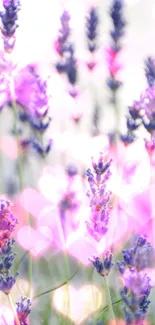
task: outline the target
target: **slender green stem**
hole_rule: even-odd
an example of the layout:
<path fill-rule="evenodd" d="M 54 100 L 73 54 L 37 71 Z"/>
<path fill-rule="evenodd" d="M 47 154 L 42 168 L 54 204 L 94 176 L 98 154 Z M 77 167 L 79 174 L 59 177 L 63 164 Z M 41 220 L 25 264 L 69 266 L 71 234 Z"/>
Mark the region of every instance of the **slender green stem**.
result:
<path fill-rule="evenodd" d="M 108 305 L 109 311 L 111 318 L 112 321 L 113 319 L 113 325 L 116 325 L 116 322 L 114 313 L 112 303 L 110 291 L 109 289 L 108 276 L 104 276 L 104 281 L 106 294 Z"/>
<path fill-rule="evenodd" d="M 19 151 L 20 145 L 19 136 L 18 132 L 17 117 L 17 110 L 15 97 L 14 86 L 14 82 L 13 78 L 10 78 L 10 91 L 12 99 L 12 106 L 14 117 L 14 130 L 16 138 L 18 149 Z M 20 191 L 24 190 L 23 189 L 23 185 L 22 168 L 22 162 L 20 152 L 18 152 L 17 162 L 18 164 L 18 173 L 19 179 Z M 30 253 L 28 253 L 28 276 L 29 288 L 28 293 L 30 297 L 31 290 L 32 274 L 32 259 Z M 29 216 L 28 224 L 30 224 L 30 218 Z"/>
<path fill-rule="evenodd" d="M 16 102 L 14 101 L 12 101 L 12 106 L 14 117 L 14 130 L 16 138 L 18 148 L 18 152 L 19 151 L 20 145 L 18 132 L 17 119 Z M 17 161 L 18 167 L 18 173 L 19 181 L 20 191 L 22 191 L 23 187 L 22 169 L 22 162 L 21 157 L 19 152 L 18 153 Z"/>
<path fill-rule="evenodd" d="M 14 315 L 16 323 L 16 325 L 20 325 L 20 322 L 15 308 L 14 304 L 12 300 L 12 298 L 10 294 L 6 295 L 8 296 L 8 301 L 9 299 L 10 306 Z"/>
<path fill-rule="evenodd" d="M 32 279 L 32 258 L 30 252 L 28 254 L 28 285 L 29 283 L 28 291 L 28 295 L 27 293 L 28 297 L 31 297 L 31 289 L 32 285 L 31 287 Z"/>
<path fill-rule="evenodd" d="M 74 277 L 77 273 L 79 269 L 79 268 L 78 266 L 72 276 L 68 279 L 67 279 L 59 284 L 54 286 L 55 287 L 50 288 L 43 292 L 36 295 L 32 298 L 32 302 L 33 301 L 44 295 L 56 290 L 57 289 L 65 285 L 74 278 Z"/>

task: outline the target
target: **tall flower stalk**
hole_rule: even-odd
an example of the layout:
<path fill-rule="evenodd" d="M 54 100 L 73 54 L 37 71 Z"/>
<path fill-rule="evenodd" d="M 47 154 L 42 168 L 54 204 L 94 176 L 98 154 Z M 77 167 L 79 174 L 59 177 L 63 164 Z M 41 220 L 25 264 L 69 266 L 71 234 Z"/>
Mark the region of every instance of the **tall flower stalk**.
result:
<path fill-rule="evenodd" d="M 86 18 L 86 22 L 85 26 L 86 30 L 86 37 L 87 47 L 89 52 L 90 58 L 87 63 L 88 68 L 92 75 L 97 63 L 95 57 L 96 52 L 98 47 L 97 36 L 98 38 L 98 33 L 99 21 L 98 12 L 96 7 L 91 7 Z M 94 90 L 94 85 L 92 85 L 91 94 L 92 92 L 93 107 L 92 126 L 92 131 L 93 135 L 97 135 L 99 132 L 100 109 L 100 108 L 98 104 L 96 94 Z M 93 75 L 90 76 L 93 77 Z"/>
<path fill-rule="evenodd" d="M 111 93 L 111 101 L 113 105 L 116 119 L 116 136 L 119 131 L 120 123 L 120 110 L 118 98 L 118 91 L 122 85 L 122 83 L 120 80 L 119 73 L 122 68 L 122 66 L 119 62 L 119 58 L 122 48 L 121 40 L 124 35 L 125 31 L 126 22 L 124 18 L 124 0 L 112 0 L 112 4 L 109 11 L 110 19 L 111 17 L 112 27 L 110 33 L 111 41 L 110 45 L 107 49 L 106 51 L 107 59 L 107 64 L 109 75 L 108 79 L 107 80 L 107 85 Z"/>
<path fill-rule="evenodd" d="M 11 55 L 15 45 L 16 39 L 16 30 L 18 26 L 17 24 L 18 16 L 18 12 L 20 8 L 20 1 L 16 0 L 3 0 L 3 5 L 4 9 L 0 14 L 2 25 L 1 32 L 3 40 L 4 48 L 4 55 L 7 67 L 7 73 L 5 77 L 8 79 L 9 89 L 9 97 L 13 111 L 14 121 L 14 132 L 16 137 L 18 149 L 19 149 L 19 139 L 17 121 L 17 113 L 16 102 L 15 89 L 14 82 L 13 69 L 14 69 L 13 65 L 11 61 Z M 18 151 L 18 167 L 19 181 L 20 189 L 21 191 L 23 186 L 22 181 L 22 167 L 20 154 Z"/>
<path fill-rule="evenodd" d="M 91 212 L 90 219 L 86 223 L 88 233 L 98 242 L 101 240 L 108 230 L 108 226 L 111 209 L 109 206 L 109 202 L 111 197 L 111 193 L 106 188 L 106 184 L 110 178 L 111 172 L 110 170 L 111 160 L 104 162 L 103 154 L 101 153 L 97 163 L 96 163 L 92 157 L 92 164 L 93 170 L 89 169 L 87 170 L 86 175 L 87 175 L 90 188 L 90 192 L 88 192 L 88 196 L 90 201 Z M 110 315 L 115 325 L 116 325 L 115 316 L 113 310 L 112 303 L 108 281 L 108 275 L 113 265 L 112 260 L 112 254 L 108 251 L 107 251 L 102 262 L 99 257 L 94 257 L 91 261 L 99 274 L 104 277 L 104 281 L 109 310 Z"/>
<path fill-rule="evenodd" d="M 109 272 L 110 272 L 113 265 L 112 258 L 112 254 L 109 252 L 111 251 L 106 251 L 104 255 L 103 261 L 99 258 L 94 256 L 92 260 L 90 259 L 94 266 L 97 272 L 102 276 L 104 280 L 104 284 L 106 295 L 109 311 L 110 317 L 112 321 L 113 319 L 113 325 L 116 325 L 115 315 L 114 314 L 112 302 L 109 286 L 108 278 Z"/>

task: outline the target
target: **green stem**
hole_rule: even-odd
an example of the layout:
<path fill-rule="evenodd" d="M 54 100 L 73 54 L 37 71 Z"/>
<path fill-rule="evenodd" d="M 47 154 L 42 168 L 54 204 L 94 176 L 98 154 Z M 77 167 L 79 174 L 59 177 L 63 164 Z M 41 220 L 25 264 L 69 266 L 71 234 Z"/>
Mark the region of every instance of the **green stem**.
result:
<path fill-rule="evenodd" d="M 14 303 L 13 304 L 12 298 L 10 294 L 6 295 L 8 296 L 8 301 L 9 299 L 10 306 L 14 315 L 15 320 L 16 324 L 16 325 L 20 325 L 20 322 L 15 308 Z"/>
<path fill-rule="evenodd" d="M 113 319 L 113 325 L 116 325 L 116 322 L 114 313 L 112 303 L 111 297 L 110 293 L 108 280 L 108 276 L 104 276 L 104 281 L 106 294 L 108 305 L 109 311 L 111 318 L 112 321 Z"/>
<path fill-rule="evenodd" d="M 18 155 L 17 159 L 18 169 L 18 173 L 19 181 L 20 191 L 22 191 L 23 187 L 22 170 L 22 162 L 19 150 L 20 146 L 20 144 L 18 132 L 17 120 L 16 103 L 15 101 L 12 101 L 12 106 L 14 117 L 14 130 L 16 138 L 18 149 Z"/>
<path fill-rule="evenodd" d="M 32 298 L 31 297 L 31 291 L 32 277 L 32 259 L 30 251 L 28 254 L 28 284 L 29 282 L 28 295 L 27 293 L 28 297 Z"/>
<path fill-rule="evenodd" d="M 12 107 L 14 115 L 14 129 L 17 143 L 18 149 L 19 151 L 20 145 L 19 136 L 18 132 L 17 117 L 17 110 L 15 97 L 14 88 L 14 82 L 12 78 L 10 80 L 10 90 L 12 98 Z M 19 179 L 20 191 L 24 190 L 23 189 L 23 185 L 22 168 L 22 162 L 20 154 L 20 152 L 18 152 L 17 162 L 18 164 L 18 173 Z M 31 291 L 32 273 L 32 259 L 30 253 L 28 253 L 28 279 L 29 285 L 28 296 L 30 296 Z M 29 216 L 28 224 L 30 224 L 30 218 Z"/>

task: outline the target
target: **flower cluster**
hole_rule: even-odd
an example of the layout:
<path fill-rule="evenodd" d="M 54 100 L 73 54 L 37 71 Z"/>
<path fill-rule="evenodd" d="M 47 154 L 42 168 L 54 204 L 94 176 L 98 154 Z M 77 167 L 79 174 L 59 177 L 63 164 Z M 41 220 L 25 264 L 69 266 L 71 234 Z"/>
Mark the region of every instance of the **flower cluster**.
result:
<path fill-rule="evenodd" d="M 112 254 L 108 251 L 105 252 L 105 258 L 104 256 L 103 263 L 99 257 L 93 257 L 93 260 L 90 259 L 90 260 L 93 264 L 97 272 L 102 276 L 107 276 L 109 273 L 113 265 L 112 258 Z"/>
<path fill-rule="evenodd" d="M 102 154 L 101 152 L 99 159 L 97 163 L 96 164 L 92 158 L 92 163 L 93 171 L 90 169 L 87 170 L 86 175 L 88 178 L 88 180 L 91 192 L 88 192 L 88 196 L 90 201 L 91 212 L 91 216 L 89 221 L 86 222 L 87 229 L 89 233 L 96 241 L 100 241 L 107 231 L 108 229 L 109 216 L 111 209 L 109 206 L 109 202 L 111 197 L 111 192 L 106 189 L 106 183 L 108 180 L 111 174 L 110 170 L 111 160 L 105 163 L 104 164 L 104 159 Z"/>
<path fill-rule="evenodd" d="M 124 288 L 122 289 L 120 293 L 125 305 L 124 309 L 123 307 L 126 323 L 130 324 L 134 321 L 138 322 L 135 324 L 137 324 L 144 319 L 147 312 L 150 301 L 148 298 L 150 293 L 151 288 L 150 279 L 145 272 L 145 268 L 149 265 L 149 261 L 150 251 L 152 251 L 152 247 L 146 240 L 144 237 L 140 236 L 137 241 L 135 246 L 128 250 L 123 250 L 123 261 L 118 263 L 118 267 L 124 284 Z"/>
<path fill-rule="evenodd" d="M 20 2 L 17 0 L 3 0 L 3 2 L 4 12 L 1 12 L 0 15 L 2 23 L 2 27 L 1 30 L 4 42 L 4 48 L 5 52 L 12 52 L 13 49 L 15 44 L 15 35 L 16 29 L 18 26 L 16 22 L 18 20 L 18 16 L 17 14 L 20 8 Z"/>
<path fill-rule="evenodd" d="M 109 13 L 112 21 L 113 27 L 110 33 L 112 42 L 110 47 L 107 51 L 107 60 L 109 73 L 110 75 L 107 81 L 107 83 L 108 87 L 112 90 L 112 94 L 113 94 L 112 100 L 115 105 L 115 92 L 118 90 L 122 83 L 119 81 L 117 75 L 121 68 L 121 66 L 118 62 L 118 58 L 121 48 L 121 42 L 120 44 L 121 39 L 124 34 L 124 29 L 126 25 L 126 23 L 123 16 L 124 2 L 119 0 L 113 0 L 111 8 Z"/>

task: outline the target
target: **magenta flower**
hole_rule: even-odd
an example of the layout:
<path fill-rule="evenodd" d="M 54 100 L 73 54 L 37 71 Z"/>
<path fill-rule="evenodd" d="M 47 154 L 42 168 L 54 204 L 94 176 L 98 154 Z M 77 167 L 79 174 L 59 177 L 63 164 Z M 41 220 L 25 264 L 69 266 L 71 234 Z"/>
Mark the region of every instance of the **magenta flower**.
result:
<path fill-rule="evenodd" d="M 44 117 L 47 114 L 49 106 L 48 106 L 47 85 L 45 81 L 44 83 L 35 72 L 34 68 L 30 66 L 28 66 L 19 71 L 19 72 L 15 79 L 15 88 L 16 98 L 17 102 L 21 105 L 26 112 L 32 116 L 42 118 L 40 117 Z"/>
<path fill-rule="evenodd" d="M 123 68 L 122 64 L 119 63 L 118 57 L 120 54 L 121 53 L 116 50 L 112 48 L 107 48 L 109 49 L 106 49 L 107 62 L 108 68 L 110 75 L 114 76 L 112 77 L 117 77 L 118 72 Z"/>

